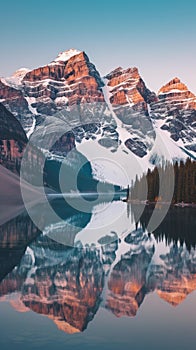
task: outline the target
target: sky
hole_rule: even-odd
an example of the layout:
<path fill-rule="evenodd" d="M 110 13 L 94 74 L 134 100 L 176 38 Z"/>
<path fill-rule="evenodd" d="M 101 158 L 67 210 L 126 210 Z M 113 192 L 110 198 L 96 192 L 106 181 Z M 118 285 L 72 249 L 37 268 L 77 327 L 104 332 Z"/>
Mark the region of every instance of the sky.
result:
<path fill-rule="evenodd" d="M 32 69 L 46 64 L 53 60 L 60 51 L 64 51 L 70 48 L 74 48 L 85 51 L 102 76 L 119 66 L 126 68 L 135 66 L 139 68 L 139 72 L 149 88 L 155 91 L 174 77 L 178 77 L 196 94 L 196 0 L 177 1 L 169 0 L 160 1 L 148 0 L 98 0 L 28 0 L 8 0 L 0 2 L 0 41 L 1 45 L 0 68 L 0 77 L 10 76 L 17 68 L 26 67 Z"/>

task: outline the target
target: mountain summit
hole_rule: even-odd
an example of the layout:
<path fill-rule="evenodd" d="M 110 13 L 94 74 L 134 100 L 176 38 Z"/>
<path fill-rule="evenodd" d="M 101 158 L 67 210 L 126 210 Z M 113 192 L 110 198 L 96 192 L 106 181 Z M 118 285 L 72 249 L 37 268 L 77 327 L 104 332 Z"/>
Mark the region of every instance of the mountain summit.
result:
<path fill-rule="evenodd" d="M 192 109 L 196 109 L 196 97 L 188 88 L 185 84 L 181 82 L 179 78 L 174 78 L 166 84 L 159 90 L 158 95 L 160 99 L 164 101 L 165 104 L 171 103 L 177 107 L 178 108 L 183 109 L 181 108 Z"/>
<path fill-rule="evenodd" d="M 81 53 L 81 51 L 72 48 L 72 49 L 67 50 L 59 53 L 53 62 L 62 62 L 60 61 L 64 62 L 67 61 L 72 57 Z"/>

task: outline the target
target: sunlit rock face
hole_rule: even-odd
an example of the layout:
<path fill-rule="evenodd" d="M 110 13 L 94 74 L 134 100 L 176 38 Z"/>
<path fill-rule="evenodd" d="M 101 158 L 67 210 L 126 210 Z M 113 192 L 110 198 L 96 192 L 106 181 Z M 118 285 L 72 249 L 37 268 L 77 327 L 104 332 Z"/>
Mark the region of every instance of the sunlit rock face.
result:
<path fill-rule="evenodd" d="M 167 107 L 176 107 L 180 109 L 196 109 L 196 97 L 192 92 L 188 90 L 187 86 L 183 83 L 181 82 L 179 78 L 174 78 L 165 85 L 159 90 L 158 95 L 160 102 L 164 103 L 166 108 Z"/>
<path fill-rule="evenodd" d="M 27 73 L 23 79 L 24 89 L 28 96 L 38 99 L 34 105 L 39 113 L 51 114 L 60 107 L 67 105 L 77 104 L 81 102 L 103 102 L 103 95 L 100 89 L 102 83 L 98 72 L 93 64 L 89 60 L 88 56 L 83 52 L 77 52 L 75 55 L 65 60 L 62 54 L 62 60 L 56 59 L 51 63 L 43 67 L 41 67 Z"/>
<path fill-rule="evenodd" d="M 146 86 L 144 82 L 139 74 L 138 69 L 135 67 L 124 70 L 120 67 L 110 73 L 105 77 L 107 80 L 107 84 L 110 88 L 110 102 L 114 105 L 127 105 L 133 107 L 133 111 L 137 111 L 137 109 L 143 111 L 147 114 L 148 110 L 147 107 L 147 103 L 156 100 L 155 94 L 150 91 Z"/>
<path fill-rule="evenodd" d="M 60 53 L 54 61 L 44 66 L 26 72 L 18 84 L 16 83 L 17 89 L 13 88 L 13 84 L 12 79 L 6 79 L 6 89 L 13 89 L 15 93 L 21 94 L 23 96 L 28 108 L 29 112 L 33 118 L 29 118 L 29 125 L 24 117 L 28 114 L 21 104 L 22 115 L 20 121 L 28 134 L 43 125 L 43 131 L 45 136 L 44 128 L 49 132 L 49 125 L 55 127 L 55 134 L 61 131 L 61 136 L 63 131 L 70 131 L 74 129 L 75 138 L 78 143 L 84 140 L 98 140 L 102 146 L 107 148 L 114 147 L 118 144 L 118 135 L 116 131 L 116 123 L 112 118 L 105 101 L 102 89 L 104 85 L 99 73 L 95 67 L 90 61 L 86 53 L 73 49 Z M 68 143 L 61 140 L 55 153 L 64 152 L 64 144 L 66 143 L 67 149 L 71 149 L 73 142 Z M 42 148 L 47 149 L 47 137 Z M 61 120 L 58 128 L 56 123 Z M 6 98 L 1 101 L 6 104 Z M 102 136 L 102 140 L 98 139 Z"/>
<path fill-rule="evenodd" d="M 95 67 L 89 60 L 88 56 L 83 52 L 75 50 L 69 50 L 58 55 L 54 61 L 44 66 L 31 70 L 20 70 L 14 74 L 14 77 L 0 80 L 0 97 L 1 101 L 18 119 L 26 130 L 29 130 L 35 116 L 40 124 L 41 116 L 46 116 L 53 115 L 58 111 L 72 105 L 76 104 L 94 102 L 103 102 L 104 98 L 101 90 L 102 82 L 99 74 Z"/>
<path fill-rule="evenodd" d="M 97 134 L 101 134 L 100 125 L 99 126 L 100 116 L 98 119 L 98 124 L 94 124 L 94 120 L 97 119 L 95 115 L 96 111 L 92 111 L 92 104 L 100 103 L 104 103 L 104 96 L 101 88 L 104 85 L 98 72 L 95 67 L 90 61 L 85 52 L 72 49 L 61 53 L 50 63 L 44 66 L 31 70 L 21 70 L 13 75 L 13 77 L 7 78 L 1 81 L 0 90 L 0 97 L 1 101 L 10 111 L 14 113 L 22 125 L 28 135 L 31 135 L 36 128 L 41 125 L 47 128 L 49 124 L 55 127 L 56 125 L 55 121 L 60 120 L 65 121 L 58 128 L 62 131 L 68 131 L 73 128 L 76 120 L 79 122 L 75 124 L 83 127 L 74 131 L 79 143 L 83 139 L 89 139 L 92 135 L 95 139 Z M 66 141 L 61 131 L 62 138 L 58 141 L 57 153 L 64 153 L 66 143 L 66 151 L 72 148 L 73 142 L 70 138 Z M 91 104 L 88 111 L 82 111 L 81 105 Z M 102 121 L 106 127 L 108 124 L 106 115 Z M 47 149 L 47 139 L 42 147 Z M 63 111 L 64 115 L 57 114 Z M 57 132 L 57 126 L 54 131 Z M 51 121 L 50 117 L 54 118 Z"/>
<path fill-rule="evenodd" d="M 103 102 L 104 100 L 101 89 L 102 83 L 100 76 L 94 65 L 90 62 L 88 57 L 84 52 L 80 52 L 76 50 L 72 52 L 73 56 L 68 54 L 70 50 L 58 56 L 54 61 L 47 65 L 28 72 L 24 77 L 22 81 L 22 89 L 29 103 L 30 109 L 34 109 L 35 115 L 39 116 L 48 116 L 53 115 L 57 112 L 70 106 L 82 103 Z"/>

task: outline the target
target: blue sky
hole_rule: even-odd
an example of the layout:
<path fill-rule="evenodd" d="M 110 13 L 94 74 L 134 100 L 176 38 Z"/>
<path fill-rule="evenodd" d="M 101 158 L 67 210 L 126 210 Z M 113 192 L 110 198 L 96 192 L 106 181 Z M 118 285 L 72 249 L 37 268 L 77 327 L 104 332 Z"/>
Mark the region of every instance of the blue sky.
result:
<path fill-rule="evenodd" d="M 64 0 L 33 0 L 25 1 L 6 0 L 0 4 L 1 13 L 0 28 L 1 55 L 0 76 L 7 76 L 20 67 L 32 68 L 49 63 L 59 52 L 73 47 L 85 51 L 102 75 L 110 71 L 118 66 L 127 67 L 137 66 L 143 78 L 151 89 L 157 91 L 162 85 L 175 76 L 181 78 L 189 87 L 196 94 L 196 4 L 196 0 L 178 1 L 154 1 L 102 0 L 77 0 L 68 1 Z"/>

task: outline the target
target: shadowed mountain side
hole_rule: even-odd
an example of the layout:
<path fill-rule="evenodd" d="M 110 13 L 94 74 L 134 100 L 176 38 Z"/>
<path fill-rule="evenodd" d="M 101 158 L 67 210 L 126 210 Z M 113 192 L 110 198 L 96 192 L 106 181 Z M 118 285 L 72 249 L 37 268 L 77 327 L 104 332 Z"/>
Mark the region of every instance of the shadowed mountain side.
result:
<path fill-rule="evenodd" d="M 17 119 L 0 103 L 0 165 L 2 165 L 10 170 L 15 173 L 19 173 L 20 165 L 24 149 L 28 141 L 25 133 L 21 125 Z"/>
<path fill-rule="evenodd" d="M 14 268 L 15 266 L 19 265 L 22 258 L 25 253 L 27 247 L 40 233 L 39 229 L 35 226 L 27 214 L 24 211 L 24 213 L 8 222 L 0 226 L 0 263 L 1 267 L 0 274 L 0 280 L 4 279 Z M 0 296 L 3 287 L 1 282 L 0 287 Z M 15 286 L 16 283 L 11 282 L 11 286 Z M 9 277 L 8 279 L 13 279 Z"/>

